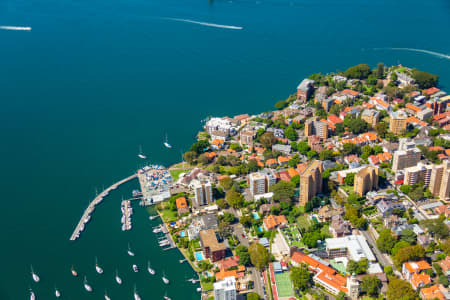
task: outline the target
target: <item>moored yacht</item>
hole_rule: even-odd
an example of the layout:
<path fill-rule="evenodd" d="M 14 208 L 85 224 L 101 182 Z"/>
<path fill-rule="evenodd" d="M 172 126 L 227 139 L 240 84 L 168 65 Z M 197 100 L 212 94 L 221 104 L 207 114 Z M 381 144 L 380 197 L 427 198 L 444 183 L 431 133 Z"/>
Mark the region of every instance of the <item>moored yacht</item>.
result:
<path fill-rule="evenodd" d="M 139 150 L 139 152 L 138 157 L 142 159 L 146 159 L 147 158 L 142 152 L 142 148 L 140 145 Z"/>
<path fill-rule="evenodd" d="M 172 146 L 168 143 L 168 139 L 166 134 L 166 139 L 164 143 L 164 146 L 167 148 L 172 148 Z"/>
<path fill-rule="evenodd" d="M 40 280 L 39 276 L 35 273 L 32 266 L 31 265 L 31 270 L 32 278 L 35 282 L 39 282 Z"/>
<path fill-rule="evenodd" d="M 72 275 L 76 277 L 78 276 L 78 274 L 74 269 L 72 265 L 71 271 Z"/>
<path fill-rule="evenodd" d="M 30 300 L 35 300 L 36 298 L 35 294 L 34 293 L 30 287 Z"/>
<path fill-rule="evenodd" d="M 116 281 L 119 285 L 122 284 L 122 279 L 118 276 L 118 272 L 116 268 L 116 278 L 115 276 Z"/>
<path fill-rule="evenodd" d="M 111 300 L 111 299 L 107 294 L 106 289 L 105 291 L 105 295 L 104 296 L 105 300 Z"/>
<path fill-rule="evenodd" d="M 56 298 L 60 298 L 61 296 L 61 294 L 59 290 L 55 287 L 55 294 Z"/>
<path fill-rule="evenodd" d="M 169 281 L 166 277 L 164 271 L 163 274 L 162 279 L 165 284 L 169 284 Z"/>
<path fill-rule="evenodd" d="M 128 252 L 127 250 L 128 255 L 133 257 L 134 256 L 135 256 L 134 252 L 131 251 L 130 245 L 128 242 Z"/>
<path fill-rule="evenodd" d="M 156 274 L 155 273 L 154 269 L 152 269 L 150 265 L 150 261 L 148 261 L 148 272 L 152 275 Z"/>
<path fill-rule="evenodd" d="M 141 299 L 137 292 L 136 287 L 135 285 L 134 287 L 134 299 L 137 300 L 141 300 Z"/>
<path fill-rule="evenodd" d="M 97 257 L 95 257 L 95 263 L 96 261 L 95 265 L 96 271 L 98 274 L 103 274 L 103 270 L 98 264 Z"/>
<path fill-rule="evenodd" d="M 166 292 L 163 298 L 166 300 L 171 300 L 171 298 L 167 296 L 167 292 Z"/>
<path fill-rule="evenodd" d="M 84 280 L 84 287 L 88 292 L 92 292 L 92 288 L 88 283 L 85 275 Z"/>
<path fill-rule="evenodd" d="M 134 272 L 138 272 L 139 270 L 137 265 L 135 264 L 134 263 L 132 267 Z"/>

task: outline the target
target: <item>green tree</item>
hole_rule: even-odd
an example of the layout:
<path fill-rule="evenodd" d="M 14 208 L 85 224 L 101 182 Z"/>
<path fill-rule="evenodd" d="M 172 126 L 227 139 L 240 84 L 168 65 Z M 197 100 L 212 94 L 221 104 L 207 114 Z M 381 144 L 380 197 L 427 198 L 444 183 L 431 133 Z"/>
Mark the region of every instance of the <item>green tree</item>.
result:
<path fill-rule="evenodd" d="M 415 244 L 417 240 L 417 236 L 414 231 L 408 228 L 405 228 L 401 233 L 401 240 L 406 242 L 410 244 Z"/>
<path fill-rule="evenodd" d="M 384 138 L 388 131 L 387 128 L 387 124 L 384 122 L 379 122 L 379 123 L 375 125 L 375 130 L 380 138 Z"/>
<path fill-rule="evenodd" d="M 260 142 L 264 147 L 268 149 L 272 147 L 273 144 L 275 144 L 277 139 L 276 138 L 272 132 L 265 132 L 260 138 Z"/>
<path fill-rule="evenodd" d="M 318 155 L 316 151 L 315 150 L 311 150 L 307 152 L 307 156 L 308 160 L 311 160 L 318 157 Z"/>
<path fill-rule="evenodd" d="M 433 87 L 437 85 L 439 78 L 439 76 L 427 72 L 423 72 L 418 70 L 413 70 L 412 75 L 412 76 L 421 89 L 425 89 Z"/>
<path fill-rule="evenodd" d="M 344 179 L 344 183 L 349 186 L 353 186 L 354 185 L 354 181 L 355 173 L 348 173 Z"/>
<path fill-rule="evenodd" d="M 251 263 L 259 270 L 263 270 L 267 265 L 269 261 L 269 254 L 266 248 L 257 242 L 253 242 L 255 243 L 251 244 L 248 250 L 250 257 Z"/>
<path fill-rule="evenodd" d="M 248 228 L 249 227 L 252 225 L 252 217 L 248 216 L 249 215 L 245 215 L 241 217 L 239 221 L 243 226 Z"/>
<path fill-rule="evenodd" d="M 294 175 L 296 176 L 291 177 L 290 181 L 296 186 L 294 187 L 299 187 L 300 180 L 300 176 L 298 175 Z"/>
<path fill-rule="evenodd" d="M 378 238 L 376 242 L 378 248 L 382 251 L 386 253 L 390 252 L 391 250 L 394 246 L 396 242 L 395 238 L 392 234 L 390 229 L 385 229 L 380 232 L 380 233 Z"/>
<path fill-rule="evenodd" d="M 411 246 L 409 243 L 403 240 L 397 242 L 391 250 L 391 254 L 395 256 L 400 249 L 405 248 Z"/>
<path fill-rule="evenodd" d="M 225 190 L 229 190 L 232 186 L 233 182 L 232 178 L 229 176 L 223 176 L 219 181 L 220 186 L 222 186 Z"/>
<path fill-rule="evenodd" d="M 249 172 L 255 172 L 259 169 L 258 164 L 256 159 L 250 159 L 248 162 L 248 166 Z"/>
<path fill-rule="evenodd" d="M 354 66 L 347 69 L 344 74 L 345 74 L 346 77 L 356 79 L 366 79 L 370 73 L 371 72 L 370 67 L 369 65 L 365 64 L 360 64 L 355 66 Z"/>
<path fill-rule="evenodd" d="M 352 143 L 347 143 L 343 145 L 343 151 L 342 151 L 345 155 L 352 154 L 359 154 L 360 150 L 360 147 Z"/>
<path fill-rule="evenodd" d="M 390 300 L 414 300 L 419 299 L 418 295 L 412 288 L 410 284 L 406 281 L 394 277 L 390 279 L 387 292 L 387 299 Z"/>
<path fill-rule="evenodd" d="M 183 156 L 184 160 L 190 164 L 193 164 L 197 156 L 196 152 L 190 151 L 183 154 Z"/>
<path fill-rule="evenodd" d="M 368 84 L 373 86 L 377 84 L 378 81 L 376 76 L 372 74 L 368 76 L 367 82 Z"/>
<path fill-rule="evenodd" d="M 295 289 L 297 290 L 304 291 L 308 289 L 312 284 L 312 277 L 310 273 L 306 264 L 302 264 L 298 267 L 292 267 L 291 269 L 290 278 L 292 282 Z"/>
<path fill-rule="evenodd" d="M 303 243 L 309 248 L 316 248 L 317 246 L 317 242 L 318 240 L 322 240 L 322 236 L 320 232 L 318 231 L 314 231 L 310 232 L 307 232 L 303 235 L 302 240 Z M 311 201 L 307 202 L 310 203 L 310 202 Z"/>
<path fill-rule="evenodd" d="M 383 79 L 384 77 L 384 64 L 382 63 L 378 63 L 377 66 L 377 78 L 379 79 Z"/>
<path fill-rule="evenodd" d="M 424 248 L 420 245 L 414 245 L 416 246 L 411 246 L 400 249 L 394 257 L 394 261 L 396 265 L 396 266 L 400 267 L 403 263 L 403 262 L 411 260 L 418 260 L 425 257 L 425 252 Z"/>
<path fill-rule="evenodd" d="M 236 256 L 240 257 L 239 258 L 239 262 L 241 265 L 248 266 L 251 264 L 249 252 L 247 247 L 243 245 L 238 245 L 235 249 Z"/>
<path fill-rule="evenodd" d="M 398 75 L 394 72 L 392 72 L 390 76 L 390 80 L 393 82 L 397 82 L 398 78 Z"/>
<path fill-rule="evenodd" d="M 344 292 L 340 291 L 336 297 L 336 300 L 346 300 L 347 298 L 346 299 L 346 294 Z"/>
<path fill-rule="evenodd" d="M 191 146 L 190 151 L 194 152 L 198 154 L 205 152 L 205 151 L 210 145 L 208 140 L 201 140 L 197 142 L 196 142 Z"/>
<path fill-rule="evenodd" d="M 254 292 L 249 292 L 251 293 L 247 293 L 246 296 L 246 300 L 259 300 L 260 298 L 258 294 Z"/>
<path fill-rule="evenodd" d="M 367 275 L 362 278 L 361 286 L 360 284 L 360 286 L 362 291 L 368 295 L 371 296 L 377 296 L 381 285 L 381 281 L 379 280 L 377 276 L 371 275 Z"/>
<path fill-rule="evenodd" d="M 279 100 L 281 101 L 276 102 L 274 106 L 279 110 L 281 110 L 287 106 L 288 104 L 288 102 L 284 100 Z"/>
<path fill-rule="evenodd" d="M 310 148 L 307 142 L 303 141 L 301 142 L 299 142 L 297 146 L 298 150 L 299 153 L 303 155 L 306 155 L 310 149 Z"/>
<path fill-rule="evenodd" d="M 319 155 L 319 159 L 323 161 L 332 159 L 333 155 L 333 151 L 331 150 L 323 150 Z"/>
<path fill-rule="evenodd" d="M 294 195 L 294 190 L 295 188 L 293 183 L 281 180 L 277 183 L 273 185 L 270 187 L 270 191 L 274 193 L 273 198 L 276 201 L 280 201 L 288 203 L 291 203 L 292 198 Z"/>
<path fill-rule="evenodd" d="M 284 133 L 286 138 L 287 138 L 292 141 L 296 141 L 298 137 L 298 133 L 297 132 L 294 128 L 290 127 L 289 127 L 285 129 Z"/>
<path fill-rule="evenodd" d="M 420 224 L 427 228 L 428 232 L 433 235 L 440 239 L 444 239 L 448 237 L 449 237 L 449 230 L 447 226 L 440 217 L 437 219 L 423 220 Z"/>
<path fill-rule="evenodd" d="M 231 207 L 236 208 L 242 207 L 242 205 L 244 201 L 242 194 L 233 190 L 229 190 L 226 192 L 226 196 L 225 199 Z"/>

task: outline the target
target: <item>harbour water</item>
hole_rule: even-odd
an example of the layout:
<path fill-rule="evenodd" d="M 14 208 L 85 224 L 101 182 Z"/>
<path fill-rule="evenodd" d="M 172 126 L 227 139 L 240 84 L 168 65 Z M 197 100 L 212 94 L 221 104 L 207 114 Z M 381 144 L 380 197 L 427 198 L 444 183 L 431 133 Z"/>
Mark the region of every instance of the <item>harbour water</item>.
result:
<path fill-rule="evenodd" d="M 341 70 L 359 63 L 403 64 L 439 74 L 442 86 L 450 92 L 450 39 L 450 3 L 446 0 L 382 0 L 378 1 L 352 0 L 335 1 L 329 0 L 212 1 L 150 0 L 42 0 L 38 1 L 0 0 L 0 27 L 31 27 L 31 31 L 0 29 L 0 177 L 2 196 L 2 215 L 0 219 L 2 270 L 0 274 L 0 300 L 26 299 L 30 285 L 40 299 L 53 299 L 55 283 L 66 299 L 100 299 L 106 287 L 111 299 L 131 299 L 134 283 L 143 299 L 161 299 L 166 291 L 171 299 L 198 299 L 197 286 L 185 280 L 195 275 L 188 264 L 178 264 L 182 256 L 175 250 L 161 251 L 151 230 L 159 221 L 148 221 L 148 212 L 135 205 L 132 231 L 121 232 L 121 197 L 130 198 L 131 190 L 137 187 L 137 180 L 127 183 L 111 193 L 95 211 L 81 238 L 74 242 L 69 241 L 70 235 L 95 192 L 133 173 L 144 162 L 137 157 L 139 146 L 152 162 L 168 165 L 179 160 L 182 152 L 187 150 L 201 124 L 200 120 L 210 115 L 231 115 L 269 110 L 277 100 L 286 98 L 303 78 L 311 73 Z M 40 284 L 31 283 L 30 263 L 41 278 Z M 95 291 L 89 295 L 83 288 L 84 274 Z M 121 287 L 115 283 L 114 272 L 117 267 L 124 282 Z M 149 258 L 158 275 L 152 276 L 145 270 Z M 95 273 L 95 255 L 105 272 L 102 276 Z M 160 276 L 163 269 L 172 283 L 165 287 Z M 126 255 L 128 241 L 137 255 L 133 258 Z M 80 277 L 74 279 L 70 272 L 71 264 L 76 267 Z M 163 145 L 166 133 L 174 149 L 167 149 Z M 142 272 L 134 273 L 130 268 L 134 262 L 140 266 Z M 431 51 L 441 55 L 413 50 L 392 48 L 405 48 Z"/>

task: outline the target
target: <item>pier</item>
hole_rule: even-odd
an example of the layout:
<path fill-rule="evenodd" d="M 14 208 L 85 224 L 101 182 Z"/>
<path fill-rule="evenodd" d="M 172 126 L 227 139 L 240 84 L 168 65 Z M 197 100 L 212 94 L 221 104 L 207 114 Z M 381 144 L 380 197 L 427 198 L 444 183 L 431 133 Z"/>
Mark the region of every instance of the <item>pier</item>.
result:
<path fill-rule="evenodd" d="M 105 197 L 109 194 L 110 191 L 117 189 L 120 185 L 125 183 L 137 177 L 137 173 L 132 175 L 120 181 L 115 183 L 97 195 L 84 212 L 79 222 L 71 236 L 70 239 L 72 241 L 76 240 L 79 236 L 81 231 L 84 230 L 85 224 L 90 220 L 90 216 L 93 211 L 94 211 L 95 207 L 95 205 L 99 204 L 103 199 Z"/>

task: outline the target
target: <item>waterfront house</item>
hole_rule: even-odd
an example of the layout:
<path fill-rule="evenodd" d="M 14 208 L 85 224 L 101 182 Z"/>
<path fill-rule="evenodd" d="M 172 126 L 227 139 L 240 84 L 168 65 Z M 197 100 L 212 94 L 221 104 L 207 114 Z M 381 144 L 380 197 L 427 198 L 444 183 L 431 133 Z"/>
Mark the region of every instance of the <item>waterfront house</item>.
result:
<path fill-rule="evenodd" d="M 306 102 L 312 93 L 314 89 L 314 80 L 309 79 L 305 79 L 298 85 L 297 90 L 297 100 L 299 100 L 303 102 Z"/>
<path fill-rule="evenodd" d="M 178 215 L 182 215 L 186 213 L 189 213 L 189 207 L 185 197 L 180 197 L 176 199 L 176 205 L 178 213 Z"/>
<path fill-rule="evenodd" d="M 226 247 L 224 243 L 219 243 L 216 235 L 214 229 L 204 230 L 200 231 L 200 244 L 203 250 L 205 258 L 209 258 L 213 263 L 224 258 L 226 254 Z"/>

